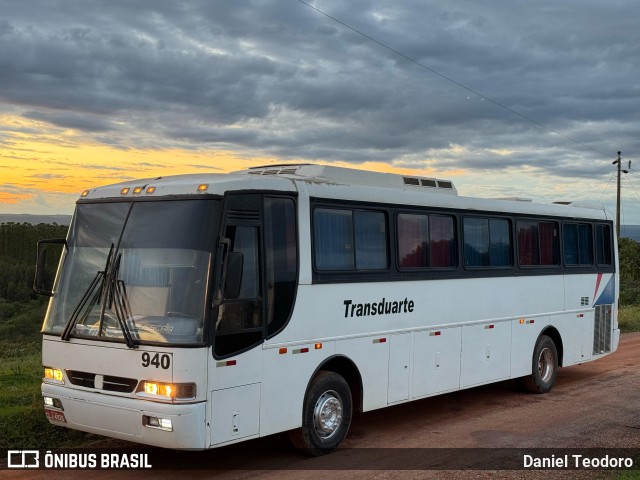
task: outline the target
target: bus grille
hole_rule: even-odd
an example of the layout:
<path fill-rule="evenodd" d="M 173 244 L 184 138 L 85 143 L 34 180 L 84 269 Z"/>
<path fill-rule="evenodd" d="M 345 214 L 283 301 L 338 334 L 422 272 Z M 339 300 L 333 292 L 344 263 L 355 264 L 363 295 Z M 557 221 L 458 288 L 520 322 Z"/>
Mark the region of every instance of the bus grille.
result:
<path fill-rule="evenodd" d="M 593 354 L 598 355 L 611 352 L 612 314 L 613 305 L 608 304 L 606 305 L 597 305 L 595 308 L 594 333 L 593 348 Z"/>
<path fill-rule="evenodd" d="M 95 374 L 84 372 L 72 370 L 67 370 L 67 375 L 71 383 L 75 385 L 90 388 L 94 388 L 95 382 Z"/>
<path fill-rule="evenodd" d="M 104 390 L 120 392 L 125 393 L 129 393 L 133 392 L 137 385 L 137 380 L 121 377 L 107 376 L 105 374 L 103 382 L 103 388 Z"/>
<path fill-rule="evenodd" d="M 137 385 L 138 381 L 135 379 L 105 375 L 102 379 L 102 390 L 125 393 L 130 393 L 134 391 Z M 96 380 L 97 374 L 93 373 L 71 370 L 67 370 L 67 375 L 71 383 L 78 386 L 96 389 Z"/>

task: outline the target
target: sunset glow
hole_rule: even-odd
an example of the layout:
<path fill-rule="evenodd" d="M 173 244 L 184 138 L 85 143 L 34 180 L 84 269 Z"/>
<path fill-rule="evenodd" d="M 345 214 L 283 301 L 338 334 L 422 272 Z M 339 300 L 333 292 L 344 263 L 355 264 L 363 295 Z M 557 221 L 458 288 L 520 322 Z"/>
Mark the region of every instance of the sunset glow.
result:
<path fill-rule="evenodd" d="M 255 166 L 283 162 L 277 158 L 261 157 L 245 157 L 231 151 L 180 149 L 151 150 L 117 148 L 104 145 L 86 143 L 81 133 L 71 130 L 61 130 L 42 123 L 4 115 L 0 117 L 0 125 L 4 126 L 5 142 L 0 148 L 0 171 L 2 175 L 0 186 L 0 213 L 46 213 L 50 214 L 71 213 L 75 202 L 82 191 L 88 188 L 134 179 L 193 173 L 223 173 Z M 355 166 L 346 162 L 323 162 L 339 166 L 384 172 L 430 176 L 443 175 L 434 168 L 412 169 L 382 162 L 365 162 Z M 465 170 L 452 170 L 444 173 L 450 176 L 461 175 Z"/>

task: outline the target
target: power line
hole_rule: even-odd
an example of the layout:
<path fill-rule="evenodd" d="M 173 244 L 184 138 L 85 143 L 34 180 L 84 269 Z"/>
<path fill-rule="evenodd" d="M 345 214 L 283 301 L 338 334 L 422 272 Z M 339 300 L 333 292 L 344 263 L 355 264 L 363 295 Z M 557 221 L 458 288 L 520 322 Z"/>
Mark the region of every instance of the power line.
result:
<path fill-rule="evenodd" d="M 631 181 L 627 172 L 624 175 L 627 181 L 631 187 L 635 194 L 638 199 L 640 199 L 640 195 L 637 190 L 636 188 Z"/>
<path fill-rule="evenodd" d="M 615 169 L 614 171 L 612 171 L 611 175 L 603 191 L 600 196 L 599 200 L 598 201 L 600 202 L 605 193 L 608 188 L 611 181 L 616 173 Z"/>
<path fill-rule="evenodd" d="M 452 83 L 461 88 L 519 117 L 560 136 L 583 147 L 599 154 L 608 159 L 613 157 L 580 141 L 558 131 L 501 103 L 500 102 L 480 93 L 477 91 L 430 67 L 365 33 L 312 5 L 303 0 L 297 0 L 302 4 L 372 42 L 386 49 L 412 63 Z"/>

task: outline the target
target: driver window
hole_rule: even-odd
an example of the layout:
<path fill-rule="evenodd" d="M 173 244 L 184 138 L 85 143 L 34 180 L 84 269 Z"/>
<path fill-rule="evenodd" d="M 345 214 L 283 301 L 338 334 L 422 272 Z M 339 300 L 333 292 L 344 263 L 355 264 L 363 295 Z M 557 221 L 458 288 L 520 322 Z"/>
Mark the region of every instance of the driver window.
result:
<path fill-rule="evenodd" d="M 216 331 L 215 352 L 217 356 L 229 355 L 249 347 L 262 339 L 263 332 L 262 315 L 262 301 L 260 280 L 259 247 L 259 230 L 257 226 L 244 226 L 228 225 L 224 236 L 231 241 L 230 251 L 242 253 L 243 258 L 242 271 L 242 279 L 238 298 L 230 299 L 225 298 L 219 306 L 216 322 Z"/>
<path fill-rule="evenodd" d="M 259 285 L 258 276 L 258 228 L 251 226 L 231 226 L 227 228 L 227 237 L 232 241 L 231 251 L 242 253 L 243 257 L 243 264 L 242 279 L 239 297 L 241 299 L 257 298 Z"/>

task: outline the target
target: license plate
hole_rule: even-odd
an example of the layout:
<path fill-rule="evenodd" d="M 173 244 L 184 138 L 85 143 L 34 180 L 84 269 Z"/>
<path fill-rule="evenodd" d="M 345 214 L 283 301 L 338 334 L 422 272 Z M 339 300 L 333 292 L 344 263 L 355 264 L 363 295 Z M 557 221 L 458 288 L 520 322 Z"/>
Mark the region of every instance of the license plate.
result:
<path fill-rule="evenodd" d="M 64 413 L 62 412 L 53 410 L 45 409 L 45 413 L 47 417 L 49 420 L 59 422 L 66 423 L 66 419 Z"/>

